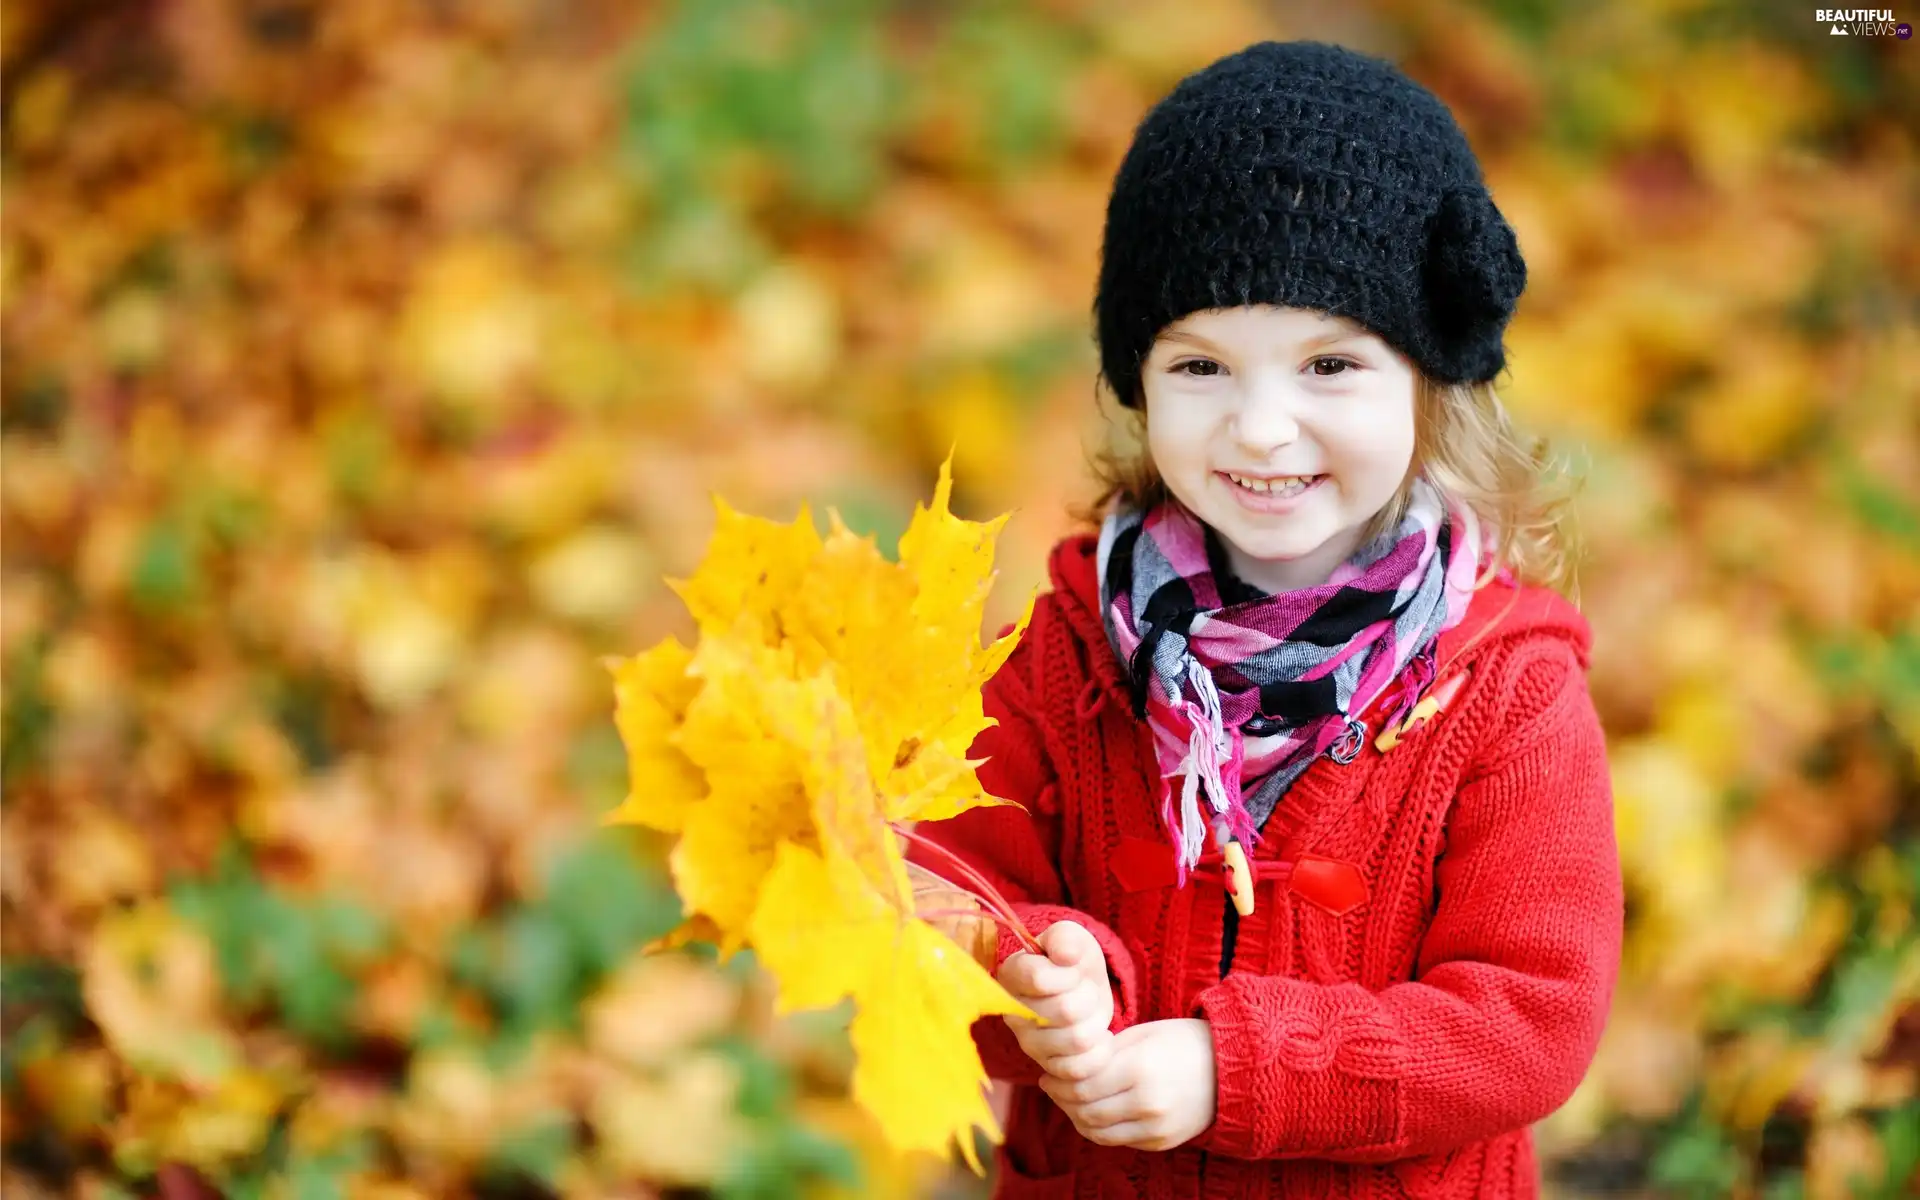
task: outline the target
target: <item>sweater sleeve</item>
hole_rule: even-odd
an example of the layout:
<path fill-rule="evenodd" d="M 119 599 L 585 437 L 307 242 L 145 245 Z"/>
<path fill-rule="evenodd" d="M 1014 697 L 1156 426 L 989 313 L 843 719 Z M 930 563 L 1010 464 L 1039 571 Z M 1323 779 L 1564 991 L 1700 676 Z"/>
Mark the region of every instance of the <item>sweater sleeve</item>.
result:
<path fill-rule="evenodd" d="M 1233 974 L 1197 997 L 1197 1013 L 1212 1024 L 1216 1049 L 1216 1122 L 1192 1144 L 1223 1155 L 1256 1159 L 1308 1157 L 1374 1163 L 1441 1152 L 1527 1125 L 1561 1106 L 1580 1083 L 1598 1046 L 1617 979 L 1623 929 L 1623 894 L 1603 733 L 1572 647 L 1556 641 L 1516 652 L 1506 710 L 1488 756 L 1470 770 L 1452 805 L 1436 870 L 1438 905 L 1420 947 L 1413 980 L 1374 992 L 1359 985 Z"/>
<path fill-rule="evenodd" d="M 1135 1008 L 1135 966 L 1127 946 L 1105 925 L 1070 905 L 1058 868 L 1061 818 L 1058 779 L 1041 733 L 1031 680 L 1033 627 L 983 690 L 984 713 L 998 722 L 981 733 L 970 748 L 969 758 L 986 759 L 977 772 L 984 791 L 1014 804 L 979 807 L 943 821 L 921 823 L 916 830 L 979 871 L 1010 904 L 1028 931 L 1037 935 L 1056 921 L 1071 920 L 1089 929 L 1104 952 L 1115 995 L 1113 1031 L 1133 1023 Z M 1020 1083 L 1038 1082 L 1040 1067 L 1024 1053 L 1003 1018 L 991 1015 L 974 1023 L 973 1034 L 989 1077 Z M 934 872 L 951 877 L 951 868 L 939 854 L 915 845 L 908 856 Z M 1016 933 L 1002 927 L 994 966 L 1022 949 Z"/>

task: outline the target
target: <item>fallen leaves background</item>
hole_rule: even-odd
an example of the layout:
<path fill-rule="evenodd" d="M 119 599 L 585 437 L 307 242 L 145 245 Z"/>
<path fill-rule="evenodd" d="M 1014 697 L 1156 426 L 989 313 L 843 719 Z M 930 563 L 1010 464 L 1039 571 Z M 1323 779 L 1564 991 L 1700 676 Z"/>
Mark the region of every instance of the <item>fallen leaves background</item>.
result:
<path fill-rule="evenodd" d="M 1268 6 L 1229 2 L 527 4 L 419 5 L 373 0 L 61 4 L 20 2 L 0 30 L 4 131 L 0 602 L 5 1170 L 8 1194 L 409 1194 L 920 1193 L 941 1181 L 900 1175 L 847 1100 L 845 1017 L 780 1021 L 751 969 L 635 952 L 680 919 L 655 843 L 595 831 L 627 770 L 599 660 L 693 628 L 663 579 L 689 570 L 714 527 L 708 492 L 775 519 L 831 503 L 889 547 L 951 445 L 963 516 L 1013 510 L 987 622 L 997 629 L 1038 584 L 1096 420 L 1086 322 L 1105 189 L 1137 116 L 1183 72 L 1259 36 L 1329 36 L 1389 51 L 1457 107 L 1528 253 L 1533 280 L 1512 332 L 1511 405 L 1582 466 L 1583 601 L 1599 637 L 1593 684 L 1610 734 L 1632 908 L 1626 979 L 1589 1082 L 1540 1132 L 1558 1195 L 1897 1196 L 1920 1162 L 1920 350 L 1914 196 L 1920 79 L 1911 42 L 1830 35 L 1799 5 L 1678 0 Z"/>

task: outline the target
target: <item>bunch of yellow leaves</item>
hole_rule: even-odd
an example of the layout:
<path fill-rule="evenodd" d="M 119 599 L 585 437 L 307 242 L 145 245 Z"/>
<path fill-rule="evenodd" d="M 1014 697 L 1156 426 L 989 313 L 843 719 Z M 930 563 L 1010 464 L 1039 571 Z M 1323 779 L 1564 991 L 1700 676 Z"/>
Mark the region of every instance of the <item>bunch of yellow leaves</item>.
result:
<path fill-rule="evenodd" d="M 727 953 L 749 943 L 779 983 L 781 1011 L 828 1006 L 852 997 L 853 1094 L 897 1149 L 943 1153 L 956 1138 L 975 1170 L 971 1130 L 995 1128 L 969 1026 L 983 1014 L 1028 1013 L 972 958 L 915 912 L 914 892 L 900 844 L 912 821 L 942 819 L 996 800 L 982 792 L 966 751 L 985 726 L 980 687 L 1003 664 L 1031 615 L 1031 601 L 1014 630 L 983 648 L 979 639 L 996 535 L 1007 518 L 976 524 L 950 514 L 950 464 L 943 464 L 931 507 L 917 507 L 894 564 L 830 510 L 830 533 L 823 541 L 805 508 L 790 526 L 740 514 L 717 500 L 718 524 L 705 558 L 691 579 L 672 583 L 699 625 L 695 649 L 669 638 L 627 661 L 613 661 L 618 726 L 629 755 L 631 793 L 607 821 L 640 824 L 678 835 L 669 862 L 693 932 L 716 938 Z M 1006 905 L 963 869 L 987 893 L 984 908 L 998 920 L 1011 921 Z"/>

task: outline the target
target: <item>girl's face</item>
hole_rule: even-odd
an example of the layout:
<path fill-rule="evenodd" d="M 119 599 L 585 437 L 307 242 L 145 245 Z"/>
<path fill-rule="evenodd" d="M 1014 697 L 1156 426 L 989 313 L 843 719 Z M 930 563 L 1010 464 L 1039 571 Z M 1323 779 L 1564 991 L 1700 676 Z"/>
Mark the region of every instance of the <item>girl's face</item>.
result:
<path fill-rule="evenodd" d="M 1142 371 L 1149 451 L 1170 492 L 1221 537 L 1230 562 L 1242 579 L 1270 593 L 1320 585 L 1359 548 L 1364 526 L 1391 501 L 1409 474 L 1414 448 L 1415 369 L 1403 356 L 1356 322 L 1303 309 L 1260 305 L 1193 312 L 1161 331 Z"/>

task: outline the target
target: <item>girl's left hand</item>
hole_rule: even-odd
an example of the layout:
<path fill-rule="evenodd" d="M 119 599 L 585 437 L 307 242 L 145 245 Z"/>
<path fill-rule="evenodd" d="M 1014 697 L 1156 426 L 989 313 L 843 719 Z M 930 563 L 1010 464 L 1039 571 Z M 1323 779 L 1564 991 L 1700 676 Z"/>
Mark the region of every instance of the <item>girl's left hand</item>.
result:
<path fill-rule="evenodd" d="M 1203 1133 L 1214 1120 L 1216 1100 L 1215 1056 L 1210 1024 L 1199 1019 L 1175 1019 L 1143 1023 L 1115 1034 L 1110 1059 L 1102 1070 L 1086 1080 L 1075 1082 L 1044 1075 L 1039 1085 L 1067 1114 L 1081 1135 L 1094 1143 L 1159 1151 L 1174 1148 Z"/>

